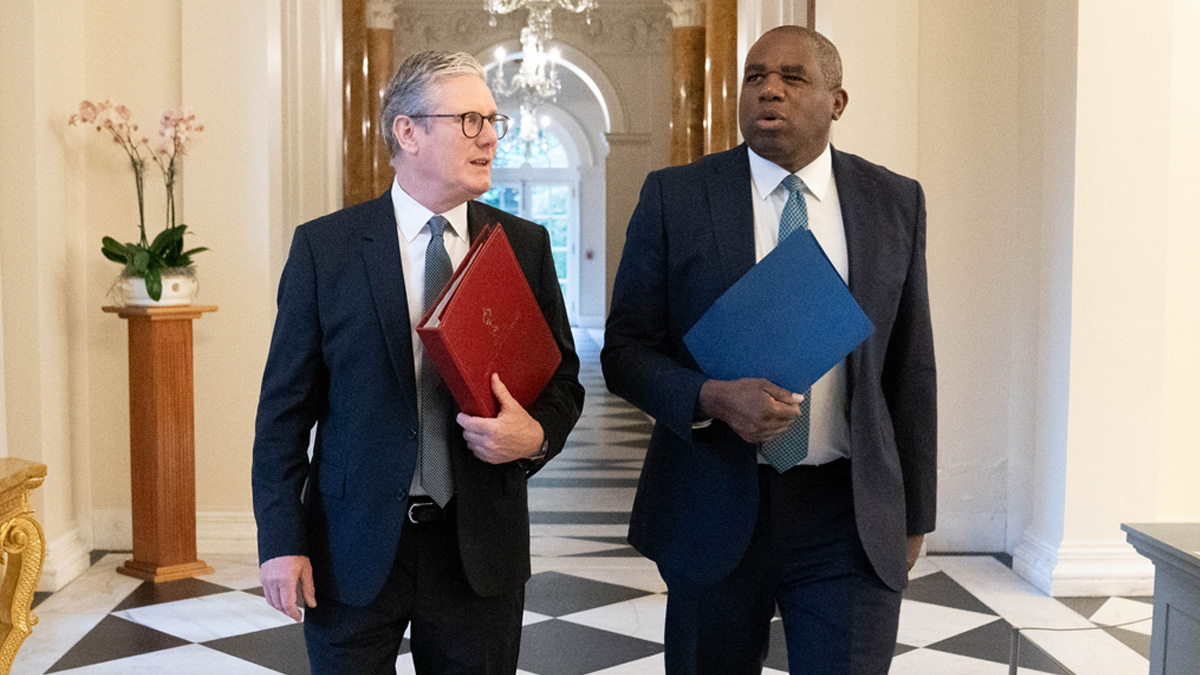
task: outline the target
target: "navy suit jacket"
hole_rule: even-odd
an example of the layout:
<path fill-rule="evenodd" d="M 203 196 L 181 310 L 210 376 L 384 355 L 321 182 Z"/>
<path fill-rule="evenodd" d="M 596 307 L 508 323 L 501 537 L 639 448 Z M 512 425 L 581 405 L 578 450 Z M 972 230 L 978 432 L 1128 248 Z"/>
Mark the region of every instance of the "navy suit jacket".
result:
<path fill-rule="evenodd" d="M 405 520 L 406 504 L 416 462 L 418 427 L 413 344 L 391 193 L 298 226 L 279 287 L 277 315 L 257 415 L 252 477 L 260 562 L 282 555 L 308 555 L 312 561 L 317 592 L 349 605 L 364 606 L 377 596 L 392 568 Z M 550 449 L 547 458 L 535 463 L 486 464 L 472 456 L 452 415 L 448 419 L 456 492 L 457 527 L 463 566 L 472 589 L 486 597 L 521 586 L 530 575 L 526 478 L 560 450 L 582 407 L 583 390 L 577 379 L 579 367 L 545 228 L 476 202 L 468 203 L 468 231 L 472 240 L 486 223 L 500 222 L 561 351 L 563 361 L 547 387 L 527 411 L 542 425 Z M 314 422 L 317 427 L 311 462 L 306 451 Z"/>
<path fill-rule="evenodd" d="M 726 576 L 743 556 L 754 528 L 758 506 L 757 451 L 719 420 L 707 429 L 693 430 L 699 391 L 705 377 L 683 343 L 683 336 L 723 292 L 755 264 L 751 175 L 745 145 L 683 165 L 650 173 L 628 228 L 623 256 L 616 276 L 602 359 L 608 388 L 650 414 L 656 421 L 634 503 L 629 539 L 647 557 L 702 584 Z M 849 253 L 850 291 L 875 326 L 875 333 L 849 355 L 847 365 L 853 492 L 856 520 L 863 545 L 880 579 L 898 591 L 906 584 L 905 537 L 934 530 L 936 479 L 936 380 L 926 280 L 924 199 L 919 184 L 855 156 L 833 150 L 832 159 Z"/>

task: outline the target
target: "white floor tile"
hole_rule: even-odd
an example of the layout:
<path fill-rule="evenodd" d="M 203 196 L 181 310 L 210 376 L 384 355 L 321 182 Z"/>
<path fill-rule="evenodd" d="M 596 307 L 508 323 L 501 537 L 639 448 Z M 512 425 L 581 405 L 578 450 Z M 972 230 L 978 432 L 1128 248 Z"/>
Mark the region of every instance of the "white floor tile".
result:
<path fill-rule="evenodd" d="M 647 565 L 612 567 L 601 567 L 595 566 L 579 567 L 561 571 L 570 575 L 657 593 L 665 593 L 667 588 L 656 567 L 652 562 Z"/>
<path fill-rule="evenodd" d="M 666 609 L 666 595 L 655 594 L 613 604 L 560 617 L 563 620 L 633 637 L 644 640 L 663 643 Z"/>
<path fill-rule="evenodd" d="M 231 554 L 210 554 L 201 556 L 210 567 L 214 568 L 214 573 L 197 577 L 201 580 L 239 590 L 255 588 L 260 586 L 257 555 L 249 554 L 245 555 Z"/>
<path fill-rule="evenodd" d="M 1109 599 L 1089 618 L 1093 623 L 1109 625 L 1123 624 L 1132 621 L 1138 621 L 1121 628 L 1147 635 L 1151 635 L 1153 606 L 1146 603 L 1119 597 L 1114 597 Z"/>
<path fill-rule="evenodd" d="M 138 579 L 117 573 L 115 569 L 129 559 L 130 553 L 107 555 L 77 578 L 48 598 L 34 610 L 34 614 L 56 612 L 66 614 L 92 614 L 109 612 L 144 582 Z"/>
<path fill-rule="evenodd" d="M 932 650 L 915 650 L 895 657 L 888 675 L 1007 675 L 1009 671 L 1008 665 Z M 1019 672 L 1025 673 L 1030 672 L 1023 670 Z"/>
<path fill-rule="evenodd" d="M 996 616 L 910 600 L 903 600 L 901 606 L 898 640 L 901 644 L 918 647 L 922 647 L 979 627 L 997 620 Z"/>
<path fill-rule="evenodd" d="M 1040 592 L 993 557 L 939 557 L 938 565 L 944 572 L 1012 624 L 1019 627 L 1071 628 L 1089 628 L 1093 625 L 1077 613 L 1056 600 Z M 1082 675 L 1146 675 L 1149 661 L 1100 629 L 1075 632 L 1029 631 L 1027 637 L 1071 670 Z"/>
<path fill-rule="evenodd" d="M 215 672 L 224 675 L 278 675 L 277 672 L 200 645 L 189 645 L 63 671 L 63 675 L 160 675 L 167 673 L 174 675 L 210 675 Z"/>
<path fill-rule="evenodd" d="M 269 606 L 263 598 L 255 595 L 235 591 L 136 608 L 115 612 L 114 615 L 193 642 L 202 642 L 292 624 L 293 620 Z"/>
<path fill-rule="evenodd" d="M 931 574 L 939 572 L 939 568 L 928 557 L 922 556 L 916 562 L 913 567 L 909 572 L 908 577 L 910 581 Z"/>
<path fill-rule="evenodd" d="M 545 512 L 571 511 L 576 512 L 619 511 L 630 512 L 635 492 L 635 488 L 546 488 L 532 487 L 528 490 L 530 511 Z"/>
<path fill-rule="evenodd" d="M 625 544 L 617 544 L 565 538 L 550 536 L 531 537 L 531 556 L 548 557 L 568 556 L 599 552 L 623 548 Z"/>
<path fill-rule="evenodd" d="M 11 671 L 11 675 L 41 675 L 62 657 L 76 643 L 95 627 L 107 615 L 106 613 L 84 614 L 39 611 L 40 607 L 35 609 L 34 613 L 39 619 L 39 623 L 34 626 L 32 634 L 24 641 L 16 657 Z"/>

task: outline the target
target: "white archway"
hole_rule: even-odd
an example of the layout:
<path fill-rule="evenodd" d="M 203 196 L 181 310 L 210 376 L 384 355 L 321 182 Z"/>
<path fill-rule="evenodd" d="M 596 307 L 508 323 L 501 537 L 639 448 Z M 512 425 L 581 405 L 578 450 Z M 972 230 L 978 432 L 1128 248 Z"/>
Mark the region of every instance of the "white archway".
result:
<path fill-rule="evenodd" d="M 603 70 L 590 58 L 578 50 L 562 42 L 556 42 L 554 46 L 560 50 L 561 54 L 558 64 L 567 69 L 580 78 L 592 93 L 604 114 L 605 122 L 605 132 L 611 134 L 621 134 L 627 131 L 627 117 L 623 103 Z M 497 48 L 503 48 L 506 54 L 505 63 L 522 59 L 525 55 L 516 39 L 491 44 L 483 50 L 475 54 L 489 76 L 496 65 L 495 52 Z"/>

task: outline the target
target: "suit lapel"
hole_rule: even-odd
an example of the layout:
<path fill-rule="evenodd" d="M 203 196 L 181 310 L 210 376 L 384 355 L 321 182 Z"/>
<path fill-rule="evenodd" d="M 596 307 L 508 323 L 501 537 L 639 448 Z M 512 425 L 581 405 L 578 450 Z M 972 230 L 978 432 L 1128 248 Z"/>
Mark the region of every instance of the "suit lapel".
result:
<path fill-rule="evenodd" d="M 710 156 L 704 163 L 707 192 L 714 240 L 717 244 L 721 266 L 726 278 L 726 286 L 731 285 L 743 276 L 755 263 L 754 216 L 751 199 L 750 172 L 747 150 L 744 144 L 732 150 Z"/>
<path fill-rule="evenodd" d="M 473 243 L 476 239 L 483 227 L 488 224 L 476 201 L 472 200 L 467 202 L 468 234 L 468 244 Z"/>
<path fill-rule="evenodd" d="M 410 321 L 393 204 L 389 191 L 373 202 L 361 236 L 364 240 L 363 254 L 375 306 L 395 373 L 402 387 L 414 392 L 416 386 Z"/>
<path fill-rule="evenodd" d="M 847 247 L 850 275 L 849 290 L 862 309 L 873 322 L 877 320 L 877 291 L 887 285 L 879 278 L 880 244 L 878 231 L 873 232 L 872 223 L 879 223 L 881 217 L 870 194 L 872 182 L 845 159 L 843 154 L 833 148 L 833 170 L 839 196 Z M 847 365 L 848 395 L 853 398 L 855 374 L 860 368 L 864 346 L 861 345 L 849 354 Z"/>

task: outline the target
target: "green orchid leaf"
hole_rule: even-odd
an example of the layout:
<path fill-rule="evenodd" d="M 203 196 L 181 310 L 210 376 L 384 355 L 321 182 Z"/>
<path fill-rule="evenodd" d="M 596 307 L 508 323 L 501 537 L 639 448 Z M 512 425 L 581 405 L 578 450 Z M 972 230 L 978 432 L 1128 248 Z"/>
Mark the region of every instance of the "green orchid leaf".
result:
<path fill-rule="evenodd" d="M 186 226 L 178 226 L 165 229 L 156 236 L 150 247 L 151 250 L 161 255 L 177 244 L 181 243 Z"/>
<path fill-rule="evenodd" d="M 150 253 L 148 250 L 137 247 L 132 259 L 132 268 L 141 276 L 147 276 L 149 271 L 150 261 L 151 263 Z"/>
<path fill-rule="evenodd" d="M 114 262 L 121 264 L 126 264 L 127 260 L 125 255 L 115 253 L 106 248 L 102 248 L 101 251 L 106 258 Z"/>
<path fill-rule="evenodd" d="M 155 301 L 160 301 L 162 294 L 162 285 L 161 274 L 159 270 L 155 269 L 148 271 L 145 275 L 145 283 L 148 295 Z"/>
<path fill-rule="evenodd" d="M 187 251 L 180 254 L 181 256 L 190 258 L 194 254 L 210 250 L 209 248 L 205 247 L 198 247 Z"/>

